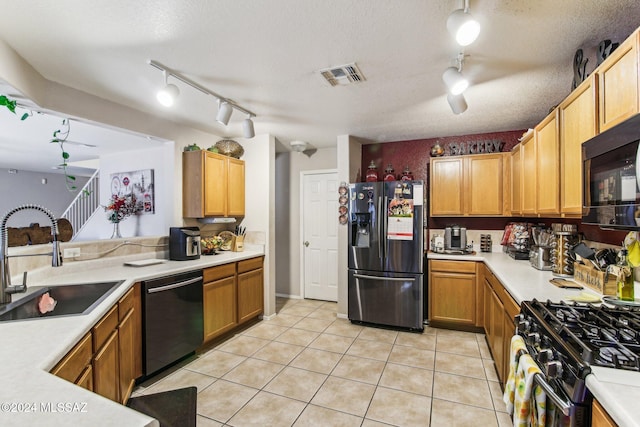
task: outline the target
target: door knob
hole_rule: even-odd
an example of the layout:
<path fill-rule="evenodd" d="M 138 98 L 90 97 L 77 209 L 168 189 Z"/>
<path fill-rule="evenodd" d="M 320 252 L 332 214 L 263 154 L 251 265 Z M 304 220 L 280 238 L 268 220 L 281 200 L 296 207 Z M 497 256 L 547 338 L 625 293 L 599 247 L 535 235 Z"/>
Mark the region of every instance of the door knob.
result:
<path fill-rule="evenodd" d="M 309 241 L 305 241 L 304 243 L 305 247 L 308 247 L 309 245 Z"/>

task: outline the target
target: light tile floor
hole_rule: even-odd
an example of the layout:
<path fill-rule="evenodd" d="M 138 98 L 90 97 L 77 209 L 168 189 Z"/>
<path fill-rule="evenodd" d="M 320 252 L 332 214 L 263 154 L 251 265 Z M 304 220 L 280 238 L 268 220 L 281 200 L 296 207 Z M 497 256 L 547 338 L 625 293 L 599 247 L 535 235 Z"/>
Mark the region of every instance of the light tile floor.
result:
<path fill-rule="evenodd" d="M 387 426 L 490 426 L 503 427 L 512 425 L 501 398 L 502 394 L 484 335 L 428 327 L 420 334 L 359 326 L 336 317 L 336 303 L 311 300 L 294 300 L 277 298 L 277 316 L 270 320 L 257 323 L 211 349 L 188 360 L 168 372 L 137 387 L 134 396 L 189 386 L 198 387 L 198 426 L 353 426 L 364 427 Z"/>

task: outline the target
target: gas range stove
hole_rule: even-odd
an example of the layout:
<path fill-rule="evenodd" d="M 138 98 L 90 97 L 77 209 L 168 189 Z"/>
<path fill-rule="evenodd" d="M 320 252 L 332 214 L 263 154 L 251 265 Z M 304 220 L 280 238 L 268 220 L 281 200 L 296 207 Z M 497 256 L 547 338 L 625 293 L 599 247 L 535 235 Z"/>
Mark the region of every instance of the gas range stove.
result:
<path fill-rule="evenodd" d="M 592 397 L 585 385 L 585 380 L 594 366 L 631 371 L 640 372 L 640 309 L 633 307 L 614 307 L 581 303 L 570 303 L 532 300 L 523 302 L 517 319 L 517 333 L 524 338 L 528 351 L 537 362 L 549 387 L 555 394 L 554 398 L 562 401 L 556 403 L 568 407 L 572 417 L 571 425 L 590 425 L 590 408 Z"/>

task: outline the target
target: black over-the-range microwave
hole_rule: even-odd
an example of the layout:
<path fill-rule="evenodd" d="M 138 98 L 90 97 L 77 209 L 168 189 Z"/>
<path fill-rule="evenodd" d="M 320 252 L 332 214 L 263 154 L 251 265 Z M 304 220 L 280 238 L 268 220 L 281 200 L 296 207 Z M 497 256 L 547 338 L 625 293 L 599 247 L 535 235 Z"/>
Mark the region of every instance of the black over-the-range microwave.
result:
<path fill-rule="evenodd" d="M 640 114 L 598 135 L 582 144 L 583 176 L 583 202 L 582 223 L 598 225 L 603 228 L 626 230 L 640 230 L 640 158 L 639 154 L 640 142 Z"/>

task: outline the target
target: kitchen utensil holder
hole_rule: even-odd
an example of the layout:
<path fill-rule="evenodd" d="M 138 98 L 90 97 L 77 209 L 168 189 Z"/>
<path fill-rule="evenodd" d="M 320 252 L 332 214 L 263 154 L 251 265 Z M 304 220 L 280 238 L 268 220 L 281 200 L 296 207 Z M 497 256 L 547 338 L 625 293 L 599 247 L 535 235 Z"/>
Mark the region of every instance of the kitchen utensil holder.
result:
<path fill-rule="evenodd" d="M 244 249 L 244 235 L 237 235 L 235 236 L 234 237 L 232 247 L 234 252 L 242 252 Z"/>

